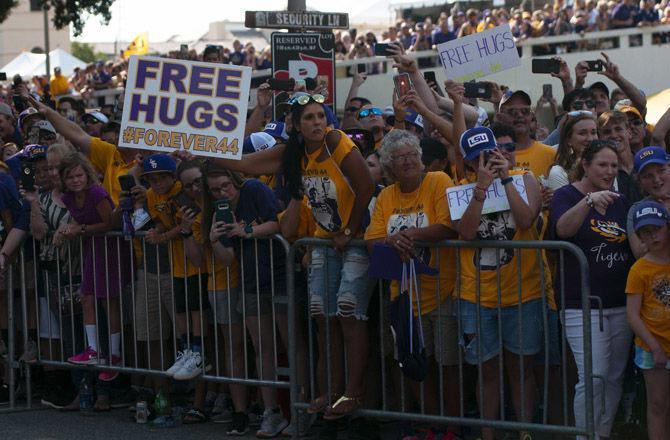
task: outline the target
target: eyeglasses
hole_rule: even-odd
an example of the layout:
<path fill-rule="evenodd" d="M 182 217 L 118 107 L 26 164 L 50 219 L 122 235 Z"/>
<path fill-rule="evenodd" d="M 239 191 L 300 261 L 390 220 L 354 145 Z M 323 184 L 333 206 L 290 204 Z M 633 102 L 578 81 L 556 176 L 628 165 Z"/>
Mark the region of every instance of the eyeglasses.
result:
<path fill-rule="evenodd" d="M 497 144 L 497 146 L 499 149 L 503 149 L 508 152 L 510 153 L 515 151 L 516 147 L 516 143 L 514 142 L 509 142 L 507 143 Z"/>
<path fill-rule="evenodd" d="M 210 187 L 210 192 L 213 194 L 217 194 L 221 193 L 230 189 L 233 184 L 232 182 L 228 181 L 222 183 L 219 187 Z"/>
<path fill-rule="evenodd" d="M 595 108 L 595 102 L 592 100 L 576 100 L 572 102 L 571 108 L 574 110 L 580 110 L 586 107 L 587 108 Z"/>
<path fill-rule="evenodd" d="M 589 111 L 585 110 L 577 110 L 566 113 L 570 117 L 588 116 L 593 117 L 594 117 L 593 113 Z"/>
<path fill-rule="evenodd" d="M 382 116 L 383 113 L 381 109 L 376 107 L 372 107 L 374 108 L 370 108 L 359 111 L 358 115 L 358 119 L 362 119 L 369 116 Z"/>
<path fill-rule="evenodd" d="M 315 94 L 313 95 L 301 95 L 290 98 L 287 102 L 291 105 L 297 104 L 301 105 L 305 105 L 312 101 L 321 104 L 325 103 L 325 97 L 320 94 Z"/>
<path fill-rule="evenodd" d="M 416 159 L 419 155 L 418 151 L 413 151 L 415 152 L 412 152 L 401 155 L 391 157 L 392 162 L 398 163 L 402 163 L 411 161 Z"/>
<path fill-rule="evenodd" d="M 643 121 L 637 118 L 629 118 L 628 121 L 630 125 L 635 126 L 639 126 L 643 125 Z"/>
<path fill-rule="evenodd" d="M 531 112 L 531 111 L 530 107 L 526 106 L 522 107 L 507 107 L 502 110 L 503 113 L 508 115 L 513 116 L 519 113 L 523 116 L 528 116 Z"/>
<path fill-rule="evenodd" d="M 56 134 L 50 133 L 43 133 L 45 134 L 40 134 L 39 138 L 41 143 L 42 142 L 44 141 L 47 142 L 56 140 L 57 137 Z"/>
<path fill-rule="evenodd" d="M 188 183 L 183 183 L 182 181 L 182 186 L 184 189 L 191 190 L 195 187 L 199 187 L 198 188 L 202 187 L 202 179 L 201 177 L 193 180 L 192 182 Z"/>

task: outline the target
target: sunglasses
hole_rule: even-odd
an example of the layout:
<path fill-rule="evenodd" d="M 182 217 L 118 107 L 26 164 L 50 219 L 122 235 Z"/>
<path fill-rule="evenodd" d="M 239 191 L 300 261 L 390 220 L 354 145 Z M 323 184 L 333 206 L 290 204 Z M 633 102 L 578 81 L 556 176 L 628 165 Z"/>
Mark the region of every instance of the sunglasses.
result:
<path fill-rule="evenodd" d="M 358 113 L 358 119 L 362 119 L 366 117 L 373 116 L 382 116 L 383 114 L 382 110 L 380 108 L 372 107 L 374 108 L 370 108 L 362 110 Z"/>
<path fill-rule="evenodd" d="M 594 108 L 596 103 L 592 100 L 577 100 L 572 103 L 571 107 L 575 110 L 579 110 L 585 107 L 588 108 Z"/>
<path fill-rule="evenodd" d="M 516 143 L 514 142 L 510 142 L 506 143 L 499 144 L 496 146 L 500 149 L 504 149 L 506 151 L 510 153 L 515 151 L 516 149 Z"/>
<path fill-rule="evenodd" d="M 321 104 L 325 103 L 325 97 L 320 94 L 316 94 L 312 95 L 301 95 L 294 97 L 290 98 L 287 102 L 291 105 L 297 104 L 301 105 L 305 105 L 312 101 Z"/>
<path fill-rule="evenodd" d="M 593 117 L 594 117 L 593 113 L 589 111 L 585 110 L 577 110 L 566 113 L 570 117 L 588 116 Z"/>

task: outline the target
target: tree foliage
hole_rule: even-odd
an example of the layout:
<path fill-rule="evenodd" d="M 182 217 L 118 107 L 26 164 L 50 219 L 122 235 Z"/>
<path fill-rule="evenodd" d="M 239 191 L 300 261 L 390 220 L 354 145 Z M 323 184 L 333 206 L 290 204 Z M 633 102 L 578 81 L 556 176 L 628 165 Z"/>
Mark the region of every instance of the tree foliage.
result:
<path fill-rule="evenodd" d="M 97 53 L 94 51 L 94 47 L 90 44 L 73 41 L 71 44 L 70 51 L 72 55 L 81 60 L 87 63 L 91 63 L 96 61 L 103 60 L 107 57 L 104 53 Z"/>
<path fill-rule="evenodd" d="M 84 20 L 87 15 L 96 15 L 101 17 L 104 24 L 107 24 L 111 18 L 111 7 L 115 0 L 38 0 L 42 7 L 46 6 L 49 9 L 53 9 L 54 13 L 53 23 L 57 29 L 61 29 L 67 25 L 71 25 L 75 36 L 81 34 L 85 23 Z M 0 0 L 0 24 L 8 19 L 12 9 L 18 5 L 18 0 Z"/>

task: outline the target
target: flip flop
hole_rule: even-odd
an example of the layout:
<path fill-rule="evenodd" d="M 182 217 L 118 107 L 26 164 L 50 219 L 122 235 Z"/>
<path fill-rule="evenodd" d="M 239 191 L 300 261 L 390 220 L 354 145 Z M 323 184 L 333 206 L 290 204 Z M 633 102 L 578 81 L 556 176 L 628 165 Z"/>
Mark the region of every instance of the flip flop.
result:
<path fill-rule="evenodd" d="M 324 411 L 328 406 L 330 400 L 337 400 L 337 395 L 330 399 L 328 394 L 324 394 L 312 400 L 308 409 L 307 408 L 307 413 L 311 414 L 315 414 Z"/>
<path fill-rule="evenodd" d="M 350 397 L 343 395 L 331 406 L 327 408 L 326 412 L 323 417 L 323 419 L 328 420 L 335 420 L 346 416 L 357 410 L 362 405 L 361 401 L 361 397 Z"/>
<path fill-rule="evenodd" d="M 207 421 L 207 416 L 200 410 L 196 408 L 192 408 L 183 415 L 182 424 L 194 424 L 203 423 Z"/>

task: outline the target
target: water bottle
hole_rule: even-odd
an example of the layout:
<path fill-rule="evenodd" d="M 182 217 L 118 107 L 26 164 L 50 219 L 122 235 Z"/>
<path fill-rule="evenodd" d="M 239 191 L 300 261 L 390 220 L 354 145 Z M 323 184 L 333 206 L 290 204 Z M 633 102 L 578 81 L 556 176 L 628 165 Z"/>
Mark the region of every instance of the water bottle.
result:
<path fill-rule="evenodd" d="M 135 417 L 136 423 L 141 424 L 146 424 L 148 420 L 148 413 L 147 402 L 145 401 L 141 401 L 136 404 L 136 412 Z"/>
<path fill-rule="evenodd" d="M 94 396 L 92 384 L 90 383 L 88 375 L 84 375 L 80 383 L 79 390 L 79 395 L 80 413 L 84 415 L 89 415 L 93 413 L 94 409 Z"/>
<path fill-rule="evenodd" d="M 154 409 L 158 417 L 159 416 L 167 416 L 169 412 L 168 403 L 165 394 L 160 389 L 156 396 L 154 404 Z"/>

